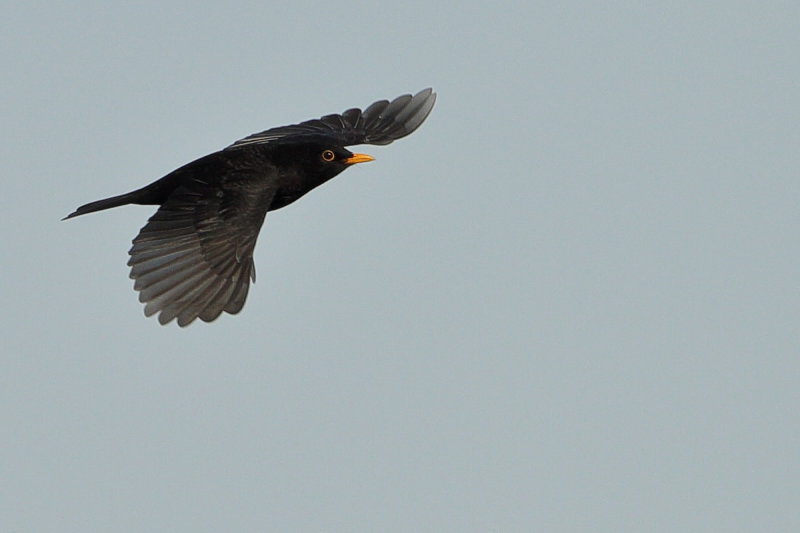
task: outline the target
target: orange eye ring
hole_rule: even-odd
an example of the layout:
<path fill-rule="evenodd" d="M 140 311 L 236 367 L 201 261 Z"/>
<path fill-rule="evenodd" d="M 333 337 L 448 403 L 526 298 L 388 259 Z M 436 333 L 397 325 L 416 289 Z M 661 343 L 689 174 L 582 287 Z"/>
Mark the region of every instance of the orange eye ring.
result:
<path fill-rule="evenodd" d="M 331 162 L 335 159 L 335 155 L 333 151 L 328 149 L 325 149 L 321 154 L 322 159 L 327 162 Z"/>

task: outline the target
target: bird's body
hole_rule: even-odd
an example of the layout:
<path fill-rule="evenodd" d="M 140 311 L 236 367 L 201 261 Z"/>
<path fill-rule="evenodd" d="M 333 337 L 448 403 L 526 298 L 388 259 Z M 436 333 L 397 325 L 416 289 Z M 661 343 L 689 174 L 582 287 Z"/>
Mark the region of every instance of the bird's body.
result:
<path fill-rule="evenodd" d="M 253 252 L 258 234 L 267 212 L 286 206 L 337 175 L 353 164 L 373 160 L 369 155 L 351 153 L 344 147 L 359 144 L 387 144 L 411 133 L 426 119 L 435 101 L 435 93 L 428 89 L 414 95 L 404 95 L 392 101 L 377 101 L 364 111 L 355 109 L 294 125 L 275 128 L 247 137 L 222 150 L 205 156 L 183 166 L 141 189 L 81 206 L 67 218 L 127 204 L 161 205 L 133 241 L 128 264 L 147 317 L 158 312 L 162 325 L 176 318 L 183 327 L 196 319 L 212 321 L 224 311 L 235 315 L 243 307 L 251 280 L 255 279 Z"/>

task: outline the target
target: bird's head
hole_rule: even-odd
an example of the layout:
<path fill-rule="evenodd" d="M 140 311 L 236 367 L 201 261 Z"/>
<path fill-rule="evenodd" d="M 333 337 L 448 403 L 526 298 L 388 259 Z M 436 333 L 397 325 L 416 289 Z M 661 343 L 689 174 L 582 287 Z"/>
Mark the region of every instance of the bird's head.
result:
<path fill-rule="evenodd" d="M 283 152 L 291 161 L 290 165 L 299 166 L 299 173 L 303 176 L 303 180 L 310 188 L 319 185 L 331 179 L 349 167 L 359 163 L 374 161 L 373 157 L 366 154 L 354 153 L 340 146 L 313 143 L 303 143 Z"/>
<path fill-rule="evenodd" d="M 373 157 L 366 154 L 354 153 L 342 147 L 318 147 L 317 152 L 318 158 L 317 162 L 321 171 L 328 171 L 332 169 L 337 169 L 337 173 L 342 171 L 352 165 L 365 162 L 374 161 Z"/>

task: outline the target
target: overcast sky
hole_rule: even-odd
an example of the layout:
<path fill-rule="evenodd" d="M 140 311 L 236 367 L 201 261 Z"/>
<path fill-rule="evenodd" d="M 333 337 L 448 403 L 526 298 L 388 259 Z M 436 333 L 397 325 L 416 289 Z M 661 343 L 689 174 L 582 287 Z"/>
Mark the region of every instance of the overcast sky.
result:
<path fill-rule="evenodd" d="M 2 203 L 4 298 L 0 327 L 0 530 L 17 532 L 424 531 L 800 531 L 800 155 L 800 7 L 794 2 L 671 2 L 648 8 L 641 2 L 405 2 L 341 2 L 314 3 L 24 2 L 6 5 L 0 22 Z M 430 87 L 439 93 L 428 121 L 411 136 L 386 147 L 358 147 L 377 161 L 354 167 L 285 209 L 268 214 L 255 254 L 258 277 L 242 313 L 182 329 L 145 318 L 125 265 L 130 242 L 155 208 L 134 205 L 61 222 L 79 204 L 135 189 L 251 133 Z"/>

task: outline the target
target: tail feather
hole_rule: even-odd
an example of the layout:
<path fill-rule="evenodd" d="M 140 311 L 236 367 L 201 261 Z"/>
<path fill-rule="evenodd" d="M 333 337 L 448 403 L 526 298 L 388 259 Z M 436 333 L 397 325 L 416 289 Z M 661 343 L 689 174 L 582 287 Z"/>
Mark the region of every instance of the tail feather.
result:
<path fill-rule="evenodd" d="M 62 219 L 63 220 L 90 213 L 115 207 L 132 203 L 138 198 L 138 190 L 133 192 L 124 194 L 96 201 L 88 203 L 79 207 L 73 212 Z"/>

